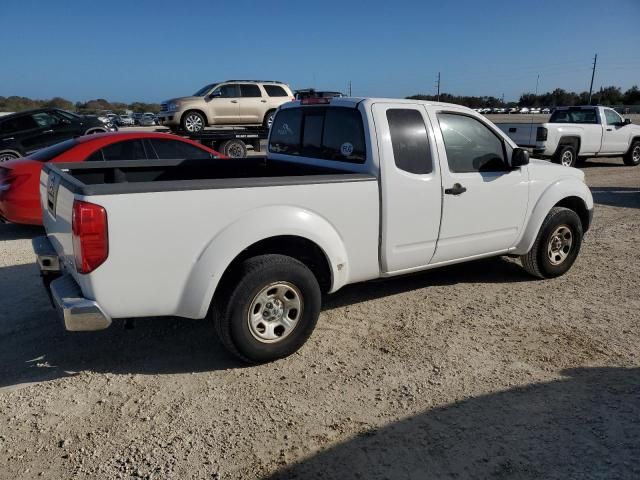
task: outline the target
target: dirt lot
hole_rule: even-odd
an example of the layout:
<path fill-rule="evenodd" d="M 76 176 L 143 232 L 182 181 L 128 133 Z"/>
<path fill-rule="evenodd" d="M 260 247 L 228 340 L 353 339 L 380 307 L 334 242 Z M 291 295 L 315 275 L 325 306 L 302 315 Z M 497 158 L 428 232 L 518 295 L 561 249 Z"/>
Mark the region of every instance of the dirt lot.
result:
<path fill-rule="evenodd" d="M 547 281 L 531 280 L 513 260 L 498 258 L 399 279 L 351 286 L 326 299 L 316 333 L 297 355 L 262 367 L 244 367 L 224 353 L 206 321 L 141 320 L 132 331 L 118 325 L 104 332 L 70 334 L 62 329 L 42 290 L 28 240 L 40 230 L 0 224 L 0 478 L 159 478 L 163 479 L 308 478 L 338 479 L 511 478 L 640 478 L 640 168 L 624 167 L 619 159 L 589 162 L 584 169 L 597 204 L 594 223 L 574 268 L 563 278 Z"/>

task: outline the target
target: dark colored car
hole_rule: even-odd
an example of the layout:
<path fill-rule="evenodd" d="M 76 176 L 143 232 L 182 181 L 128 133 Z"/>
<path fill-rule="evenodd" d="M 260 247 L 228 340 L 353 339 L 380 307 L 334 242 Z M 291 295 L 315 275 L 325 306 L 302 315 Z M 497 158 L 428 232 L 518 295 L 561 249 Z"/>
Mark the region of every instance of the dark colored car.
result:
<path fill-rule="evenodd" d="M 113 127 L 94 117 L 77 115 L 60 109 L 49 108 L 25 111 L 0 117 L 0 162 L 22 157 L 42 148 L 79 136 L 95 133 L 112 131 Z"/>

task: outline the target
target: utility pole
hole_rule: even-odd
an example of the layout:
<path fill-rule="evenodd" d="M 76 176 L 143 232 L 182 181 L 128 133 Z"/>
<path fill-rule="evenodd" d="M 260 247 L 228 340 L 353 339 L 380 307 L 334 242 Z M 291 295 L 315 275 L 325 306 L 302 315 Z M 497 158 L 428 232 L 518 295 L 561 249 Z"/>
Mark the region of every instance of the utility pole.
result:
<path fill-rule="evenodd" d="M 438 72 L 437 83 L 437 100 L 439 103 L 440 99 L 440 90 L 441 80 L 441 76 L 440 72 Z"/>
<path fill-rule="evenodd" d="M 589 94 L 589 105 L 591 105 L 592 97 L 593 84 L 595 73 L 597 61 L 597 52 L 594 57 L 592 73 Z"/>
<path fill-rule="evenodd" d="M 348 95 L 350 98 L 352 95 L 352 84 L 351 80 L 349 81 L 348 90 L 349 94 Z"/>
<path fill-rule="evenodd" d="M 501 100 L 503 106 L 504 104 L 504 93 L 502 93 L 502 95 Z"/>

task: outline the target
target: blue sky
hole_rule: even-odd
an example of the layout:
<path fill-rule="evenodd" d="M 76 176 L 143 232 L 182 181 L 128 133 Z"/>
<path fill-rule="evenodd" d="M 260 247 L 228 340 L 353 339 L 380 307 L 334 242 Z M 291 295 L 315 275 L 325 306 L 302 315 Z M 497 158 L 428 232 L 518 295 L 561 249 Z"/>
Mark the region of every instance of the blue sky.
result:
<path fill-rule="evenodd" d="M 207 82 L 235 78 L 281 79 L 295 88 L 311 87 L 345 91 L 351 79 L 354 95 L 401 97 L 416 93 L 434 93 L 437 72 L 442 71 L 442 90 L 455 94 L 504 96 L 508 100 L 535 89 L 536 75 L 540 73 L 540 92 L 558 87 L 581 92 L 589 88 L 590 68 L 594 53 L 598 52 L 598 68 L 593 88 L 614 84 L 626 88 L 640 83 L 640 0 L 515 0 L 397 1 L 359 0 L 299 2 L 281 1 L 186 1 L 144 0 L 64 1 L 0 0 L 0 96 L 19 95 L 35 98 L 64 97 L 75 101 L 101 97 L 114 101 L 156 101 L 192 93 Z"/>

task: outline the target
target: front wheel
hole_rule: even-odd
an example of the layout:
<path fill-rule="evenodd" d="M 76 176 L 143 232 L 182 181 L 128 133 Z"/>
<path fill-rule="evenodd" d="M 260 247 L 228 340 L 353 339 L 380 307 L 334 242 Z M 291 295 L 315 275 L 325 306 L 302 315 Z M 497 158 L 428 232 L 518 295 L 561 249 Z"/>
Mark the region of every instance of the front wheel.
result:
<path fill-rule="evenodd" d="M 640 141 L 634 141 L 631 146 L 629 150 L 623 158 L 625 165 L 632 166 L 636 166 L 640 164 Z"/>
<path fill-rule="evenodd" d="M 553 278 L 562 275 L 568 271 L 576 260 L 581 246 L 583 235 L 581 220 L 573 210 L 561 207 L 553 207 L 544 220 L 537 237 L 530 251 L 521 257 L 523 268 L 529 273 L 540 278 Z"/>
<path fill-rule="evenodd" d="M 227 281 L 226 287 L 222 286 L 214 304 L 214 323 L 219 337 L 229 352 L 249 363 L 264 363 L 291 355 L 303 345 L 313 332 L 318 319 L 321 303 L 321 294 L 319 285 L 313 273 L 302 263 L 294 258 L 282 255 L 270 254 L 255 257 L 245 260 Z"/>
<path fill-rule="evenodd" d="M 188 133 L 197 133 L 204 130 L 205 124 L 205 119 L 200 113 L 191 111 L 193 112 L 187 112 L 182 118 L 181 123 L 182 129 Z"/>

